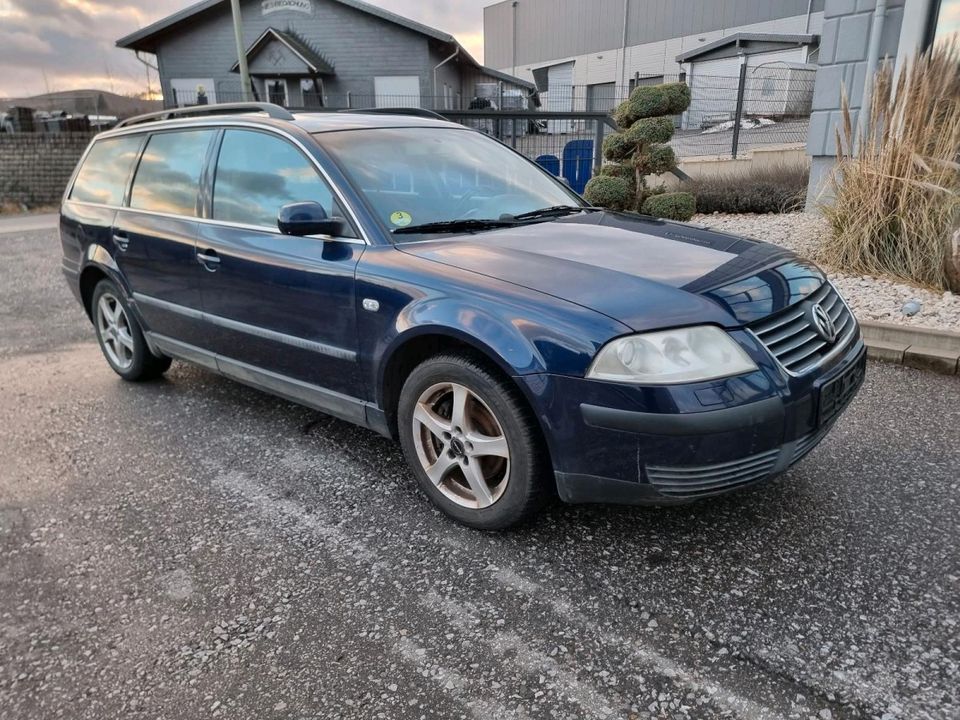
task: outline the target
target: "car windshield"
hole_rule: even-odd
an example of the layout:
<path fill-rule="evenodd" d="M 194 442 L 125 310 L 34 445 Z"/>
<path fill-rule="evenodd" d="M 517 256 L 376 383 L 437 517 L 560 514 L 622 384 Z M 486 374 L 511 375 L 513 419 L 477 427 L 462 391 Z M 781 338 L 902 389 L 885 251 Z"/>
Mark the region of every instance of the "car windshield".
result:
<path fill-rule="evenodd" d="M 518 215 L 559 206 L 582 206 L 582 200 L 531 162 L 499 143 L 477 132 L 450 128 L 419 127 L 415 128 L 385 128 L 324 133 L 318 138 L 335 159 L 387 228 L 401 237 L 401 233 L 422 232 L 475 232 L 502 226 Z"/>

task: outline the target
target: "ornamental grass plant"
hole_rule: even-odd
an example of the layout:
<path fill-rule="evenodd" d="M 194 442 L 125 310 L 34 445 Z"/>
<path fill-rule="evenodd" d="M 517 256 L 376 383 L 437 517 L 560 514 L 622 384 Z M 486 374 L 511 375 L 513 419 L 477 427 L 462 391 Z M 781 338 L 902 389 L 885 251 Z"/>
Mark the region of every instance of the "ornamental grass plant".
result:
<path fill-rule="evenodd" d="M 837 165 L 830 181 L 833 199 L 820 207 L 832 226 L 832 236 L 824 239 L 821 260 L 846 273 L 885 275 L 931 288 L 960 290 L 955 284 L 960 274 L 955 246 L 960 216 L 960 45 L 956 42 L 940 45 L 919 58 L 896 79 L 889 63 L 876 72 L 872 102 L 857 139 L 855 123 L 844 93 L 841 128 L 837 128 Z"/>

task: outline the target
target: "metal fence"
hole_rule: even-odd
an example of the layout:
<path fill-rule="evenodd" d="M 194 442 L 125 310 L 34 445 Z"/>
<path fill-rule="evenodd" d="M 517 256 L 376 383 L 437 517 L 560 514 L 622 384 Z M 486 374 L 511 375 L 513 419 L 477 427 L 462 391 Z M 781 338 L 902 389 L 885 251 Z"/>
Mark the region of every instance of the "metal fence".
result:
<path fill-rule="evenodd" d="M 496 118 L 487 118 L 478 127 L 498 136 L 518 138 L 517 147 L 531 157 L 547 154 L 558 155 L 568 142 L 595 139 L 597 124 L 582 113 L 611 113 L 638 86 L 685 81 L 691 88 L 691 104 L 688 110 L 675 118 L 676 132 L 671 144 L 680 158 L 703 156 L 736 157 L 755 148 L 805 143 L 807 135 L 816 72 L 808 67 L 772 63 L 752 67 L 741 65 L 739 76 L 716 76 L 695 72 L 685 75 L 636 75 L 625 85 L 613 83 L 551 87 L 538 95 L 539 102 L 516 91 L 503 90 L 493 96 L 475 97 L 452 92 L 441 96 L 391 96 L 353 93 L 327 94 L 318 86 L 290 81 L 283 86 L 275 85 L 269 97 L 257 98 L 296 109 L 317 110 L 355 109 L 371 107 L 419 107 L 447 114 L 471 110 L 516 113 L 526 110 L 555 113 L 548 119 L 507 120 L 505 114 L 495 126 Z M 202 102 L 233 102 L 243 100 L 238 86 L 218 86 L 207 98 L 198 98 L 195 93 L 180 92 L 167 103 L 187 106 Z M 522 126 L 513 131 L 514 121 Z"/>

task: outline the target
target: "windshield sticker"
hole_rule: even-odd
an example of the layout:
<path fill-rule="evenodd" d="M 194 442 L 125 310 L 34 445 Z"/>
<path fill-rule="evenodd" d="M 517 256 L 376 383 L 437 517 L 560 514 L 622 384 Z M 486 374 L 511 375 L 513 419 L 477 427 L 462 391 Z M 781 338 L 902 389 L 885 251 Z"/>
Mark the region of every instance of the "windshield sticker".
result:
<path fill-rule="evenodd" d="M 397 211 L 390 216 L 390 220 L 393 225 L 399 227 L 405 227 L 411 224 L 412 218 L 410 214 L 404 211 Z"/>

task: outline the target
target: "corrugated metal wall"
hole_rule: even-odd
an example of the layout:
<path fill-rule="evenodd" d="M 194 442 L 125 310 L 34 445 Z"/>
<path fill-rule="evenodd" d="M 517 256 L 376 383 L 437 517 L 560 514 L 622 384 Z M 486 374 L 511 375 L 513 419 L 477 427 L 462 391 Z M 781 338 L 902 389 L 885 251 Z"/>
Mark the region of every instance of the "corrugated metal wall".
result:
<path fill-rule="evenodd" d="M 619 48 L 623 45 L 624 0 L 519 0 L 516 9 L 516 66 L 527 65 Z M 630 0 L 627 45 L 636 45 L 703 32 L 715 31 L 788 17 L 803 15 L 807 12 L 809 0 Z M 500 69 L 508 69 L 514 66 L 513 49 L 514 9 L 510 0 L 484 8 L 485 64 Z M 823 11 L 824 0 L 813 0 L 813 12 Z"/>

